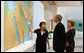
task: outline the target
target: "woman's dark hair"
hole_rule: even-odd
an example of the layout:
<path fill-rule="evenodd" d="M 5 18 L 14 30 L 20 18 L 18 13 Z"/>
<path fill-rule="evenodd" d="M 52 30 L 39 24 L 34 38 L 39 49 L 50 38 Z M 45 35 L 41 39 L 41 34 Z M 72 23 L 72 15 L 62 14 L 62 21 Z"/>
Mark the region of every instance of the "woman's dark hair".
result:
<path fill-rule="evenodd" d="M 46 24 L 45 25 L 47 24 L 44 22 L 40 22 L 39 26 L 41 29 L 42 24 Z"/>

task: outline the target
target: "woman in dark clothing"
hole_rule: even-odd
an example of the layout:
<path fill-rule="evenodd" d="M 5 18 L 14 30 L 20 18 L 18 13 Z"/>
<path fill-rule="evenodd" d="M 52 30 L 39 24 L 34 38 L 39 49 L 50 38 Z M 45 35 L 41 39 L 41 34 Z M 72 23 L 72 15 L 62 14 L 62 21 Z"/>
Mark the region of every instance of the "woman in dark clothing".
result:
<path fill-rule="evenodd" d="M 75 44 L 74 38 L 75 34 L 75 31 L 74 26 L 75 22 L 73 20 L 69 20 L 68 23 L 69 29 L 67 30 L 66 37 L 66 52 L 74 52 Z"/>
<path fill-rule="evenodd" d="M 40 26 L 40 29 L 32 30 L 30 24 L 29 20 L 27 21 L 29 25 L 29 28 L 30 32 L 35 33 L 37 34 L 36 45 L 36 52 L 46 52 L 46 46 L 47 48 L 46 41 L 48 44 L 48 49 L 50 49 L 48 36 L 48 32 L 49 31 L 45 30 L 46 23 L 45 22 L 41 22 L 39 26 Z"/>

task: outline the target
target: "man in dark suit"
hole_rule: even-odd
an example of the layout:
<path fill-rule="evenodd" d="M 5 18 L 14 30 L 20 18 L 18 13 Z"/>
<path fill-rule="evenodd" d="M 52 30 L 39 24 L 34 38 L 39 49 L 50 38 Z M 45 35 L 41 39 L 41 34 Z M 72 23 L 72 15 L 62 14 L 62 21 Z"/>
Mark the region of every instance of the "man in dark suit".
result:
<path fill-rule="evenodd" d="M 61 23 L 62 17 L 61 15 L 57 15 L 53 18 L 55 19 L 51 19 L 56 23 L 58 24 L 55 26 L 55 27 L 53 35 L 53 50 L 56 52 L 64 52 L 66 40 L 65 29 L 64 25 Z"/>

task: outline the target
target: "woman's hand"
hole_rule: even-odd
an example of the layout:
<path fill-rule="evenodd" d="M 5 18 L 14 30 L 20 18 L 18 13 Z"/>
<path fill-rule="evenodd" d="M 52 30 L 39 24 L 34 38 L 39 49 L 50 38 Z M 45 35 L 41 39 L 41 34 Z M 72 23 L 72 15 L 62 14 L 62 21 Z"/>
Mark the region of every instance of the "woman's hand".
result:
<path fill-rule="evenodd" d="M 29 20 L 27 20 L 27 22 L 29 25 L 29 31 L 33 33 L 34 33 L 34 30 L 32 30 Z"/>
<path fill-rule="evenodd" d="M 50 49 L 49 41 L 48 37 L 47 37 L 48 49 Z"/>
<path fill-rule="evenodd" d="M 66 47 L 70 45 L 68 44 L 70 43 L 66 42 Z"/>
<path fill-rule="evenodd" d="M 48 46 L 48 49 L 50 49 L 50 46 Z"/>
<path fill-rule="evenodd" d="M 30 25 L 29 19 L 28 21 L 27 19 L 27 23 Z"/>

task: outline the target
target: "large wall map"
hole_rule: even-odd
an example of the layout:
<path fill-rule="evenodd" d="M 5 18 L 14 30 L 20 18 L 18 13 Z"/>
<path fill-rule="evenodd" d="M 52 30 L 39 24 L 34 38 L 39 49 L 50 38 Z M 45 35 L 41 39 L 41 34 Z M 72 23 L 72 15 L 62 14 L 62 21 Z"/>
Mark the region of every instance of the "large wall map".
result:
<path fill-rule="evenodd" d="M 28 25 L 27 22 L 28 19 L 31 23 L 31 28 L 32 26 L 33 13 L 32 2 L 30 1 L 5 1 L 4 6 L 4 47 L 5 51 L 20 44 L 24 42 L 32 39 L 32 35 L 29 31 Z"/>

